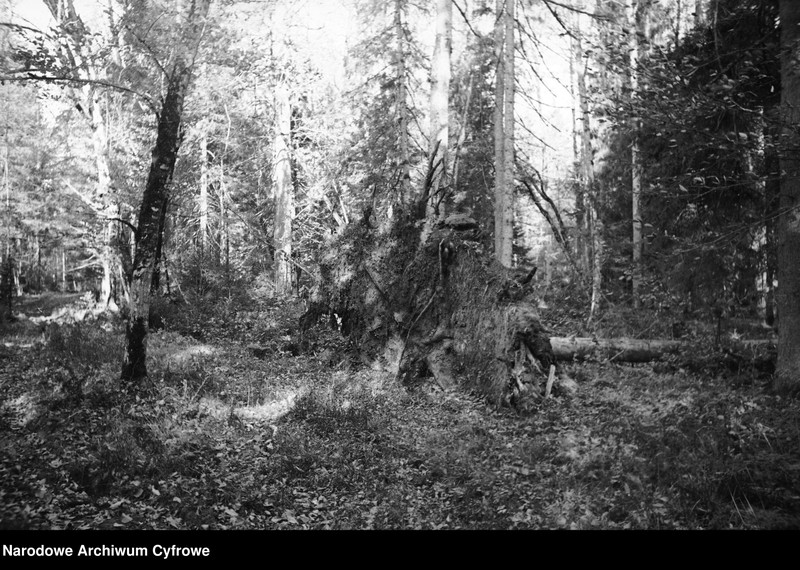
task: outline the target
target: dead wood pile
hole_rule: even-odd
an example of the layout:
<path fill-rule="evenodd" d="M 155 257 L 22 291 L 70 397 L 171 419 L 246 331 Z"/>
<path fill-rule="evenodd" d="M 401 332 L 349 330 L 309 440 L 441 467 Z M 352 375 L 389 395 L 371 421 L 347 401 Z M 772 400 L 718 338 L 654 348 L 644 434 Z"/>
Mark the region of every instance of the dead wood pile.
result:
<path fill-rule="evenodd" d="M 484 244 L 482 232 L 470 218 L 455 214 L 435 224 L 406 214 L 380 229 L 369 226 L 366 218 L 350 227 L 329 246 L 321 259 L 309 310 L 301 319 L 301 329 L 307 329 L 324 317 L 341 330 L 364 362 L 392 371 L 403 382 L 412 383 L 428 377 L 447 390 L 459 383 L 477 389 L 494 401 L 503 402 L 527 394 L 537 397 L 542 394 L 554 359 L 547 334 L 541 325 L 530 298 L 531 278 L 535 270 L 523 273 L 510 271 L 497 264 Z"/>

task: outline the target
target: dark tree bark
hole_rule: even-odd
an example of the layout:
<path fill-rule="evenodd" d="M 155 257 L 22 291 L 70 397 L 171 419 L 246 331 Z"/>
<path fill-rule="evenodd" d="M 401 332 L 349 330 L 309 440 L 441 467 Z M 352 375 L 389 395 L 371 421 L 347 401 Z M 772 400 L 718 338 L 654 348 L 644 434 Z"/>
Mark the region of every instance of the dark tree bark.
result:
<path fill-rule="evenodd" d="M 151 283 L 151 294 L 155 295 L 159 294 L 161 287 L 161 282 L 162 260 L 164 257 L 164 246 L 167 212 L 169 205 L 169 200 L 165 199 L 161 207 L 159 219 L 158 235 L 156 247 L 155 262 Z"/>
<path fill-rule="evenodd" d="M 483 248 L 474 246 L 482 233 L 476 222 L 462 214 L 453 213 L 425 232 L 421 222 L 425 217 L 424 200 L 408 211 L 401 211 L 388 232 L 377 232 L 365 223 L 352 223 L 330 246 L 322 256 L 309 310 L 301 319 L 301 327 L 306 330 L 325 315 L 336 315 L 335 323 L 343 335 L 350 338 L 350 347 L 363 362 L 389 371 L 404 383 L 432 380 L 446 390 L 462 383 L 485 394 L 489 400 L 498 403 L 512 403 L 524 394 L 536 399 L 537 388 L 543 388 L 553 358 L 547 335 L 530 301 L 534 271 L 518 275 L 497 263 Z"/>
<path fill-rule="evenodd" d="M 203 23 L 208 14 L 211 0 L 196 0 L 189 3 L 186 20 L 187 26 L 181 45 L 177 46 L 177 52 L 168 79 L 167 90 L 159 117 L 157 137 L 147 183 L 145 188 L 139 213 L 136 240 L 136 249 L 131 274 L 129 315 L 126 330 L 127 343 L 122 372 L 122 378 L 133 383 L 147 376 L 146 361 L 146 344 L 152 281 L 159 253 L 159 244 L 164 227 L 163 220 L 170 195 L 172 177 L 181 141 L 181 123 L 185 99 L 192 76 L 192 60 L 199 46 Z"/>
<path fill-rule="evenodd" d="M 157 139 L 150 170 L 139 213 L 135 256 L 132 273 L 130 311 L 127 327 L 127 345 L 122 375 L 126 380 L 136 380 L 147 376 L 146 359 L 146 341 L 151 290 L 163 226 L 162 216 L 169 197 L 170 185 L 180 143 L 180 129 L 184 100 L 191 76 L 191 69 L 182 61 L 177 61 L 173 69 L 159 120 Z"/>
<path fill-rule="evenodd" d="M 798 253 L 800 249 L 800 187 L 800 135 L 797 130 L 800 125 L 800 3 L 795 0 L 780 0 L 781 42 L 781 101 L 783 125 L 780 165 L 781 174 L 780 213 L 778 220 L 778 279 L 777 304 L 779 324 L 778 356 L 775 382 L 778 389 L 788 389 L 797 386 L 800 381 L 800 258 Z"/>

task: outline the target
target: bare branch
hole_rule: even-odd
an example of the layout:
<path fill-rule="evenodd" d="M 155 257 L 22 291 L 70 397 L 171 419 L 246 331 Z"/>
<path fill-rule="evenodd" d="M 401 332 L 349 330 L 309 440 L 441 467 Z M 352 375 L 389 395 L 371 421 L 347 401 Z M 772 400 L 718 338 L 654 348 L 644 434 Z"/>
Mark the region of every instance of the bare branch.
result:
<path fill-rule="evenodd" d="M 472 33 L 479 38 L 484 37 L 474 29 L 469 21 L 465 12 L 458 4 L 456 0 L 452 0 L 452 3 L 456 8 L 461 15 L 463 19 Z"/>
<path fill-rule="evenodd" d="M 575 36 L 571 30 L 566 26 L 559 15 L 548 2 L 545 2 L 545 5 L 550 12 L 568 36 L 575 38 Z"/>
<path fill-rule="evenodd" d="M 586 15 L 595 19 L 605 21 L 611 21 L 610 17 L 591 12 L 588 12 L 579 8 L 561 3 L 554 0 L 543 0 L 546 5 L 548 9 L 552 11 L 551 5 L 557 6 L 565 9 L 570 11 Z"/>
<path fill-rule="evenodd" d="M 120 223 L 130 228 L 136 237 L 137 235 L 138 237 L 138 228 L 128 221 L 121 218 L 111 217 L 113 218 L 105 218 L 106 220 L 111 221 L 115 221 Z"/>
<path fill-rule="evenodd" d="M 12 74 L 24 74 L 24 76 L 17 77 L 6 75 L 0 75 L 0 81 L 15 81 L 19 82 L 30 81 L 38 81 L 73 84 L 84 85 L 95 85 L 122 92 L 129 93 L 143 100 L 152 111 L 158 116 L 159 111 L 151 97 L 143 93 L 127 87 L 102 80 L 88 79 L 72 77 L 62 77 L 43 75 L 39 70 L 31 69 L 16 69 L 11 71 Z"/>
<path fill-rule="evenodd" d="M 37 34 L 40 34 L 46 37 L 49 37 L 49 35 L 41 30 L 36 28 L 20 24 L 9 22 L 0 22 L 0 27 L 5 27 L 10 28 L 16 30 L 33 32 Z"/>

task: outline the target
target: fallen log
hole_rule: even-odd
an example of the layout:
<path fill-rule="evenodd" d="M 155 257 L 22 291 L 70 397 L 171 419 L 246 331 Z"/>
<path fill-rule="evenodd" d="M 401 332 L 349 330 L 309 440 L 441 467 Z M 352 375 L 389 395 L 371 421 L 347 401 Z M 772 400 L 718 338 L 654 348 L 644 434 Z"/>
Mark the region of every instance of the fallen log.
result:
<path fill-rule="evenodd" d="M 585 359 L 589 357 L 620 362 L 641 363 L 658 360 L 667 355 L 691 350 L 697 346 L 696 342 L 677 340 L 640 339 L 624 338 L 602 339 L 580 337 L 550 337 L 553 356 L 557 361 L 568 361 Z M 750 349 L 765 348 L 775 344 L 774 340 L 754 340 L 738 341 L 725 346 L 735 352 Z"/>

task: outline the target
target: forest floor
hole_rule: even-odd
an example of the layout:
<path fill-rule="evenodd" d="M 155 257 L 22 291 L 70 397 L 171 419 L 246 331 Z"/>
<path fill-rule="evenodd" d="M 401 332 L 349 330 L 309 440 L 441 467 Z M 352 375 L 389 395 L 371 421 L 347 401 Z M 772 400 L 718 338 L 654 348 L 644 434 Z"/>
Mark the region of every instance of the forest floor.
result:
<path fill-rule="evenodd" d="M 481 396 L 457 391 L 445 393 L 429 383 L 405 388 L 388 375 L 348 360 L 341 340 L 321 339 L 318 346 L 294 357 L 288 331 L 298 314 L 281 307 L 262 307 L 261 311 L 195 314 L 194 326 L 183 310 L 181 324 L 152 334 L 149 343 L 149 382 L 135 390 L 118 386 L 123 329 L 117 318 L 103 318 L 72 324 L 36 323 L 26 319 L 3 327 L 0 339 L 0 529 L 755 529 L 800 527 L 800 401 L 770 393 L 767 381 L 706 377 L 681 370 L 656 373 L 650 365 L 628 366 L 600 362 L 563 365 L 559 372 L 577 381 L 577 392 L 551 397 L 525 413 L 489 405 Z M 51 297 L 27 301 L 29 309 L 53 310 L 59 303 Z"/>

